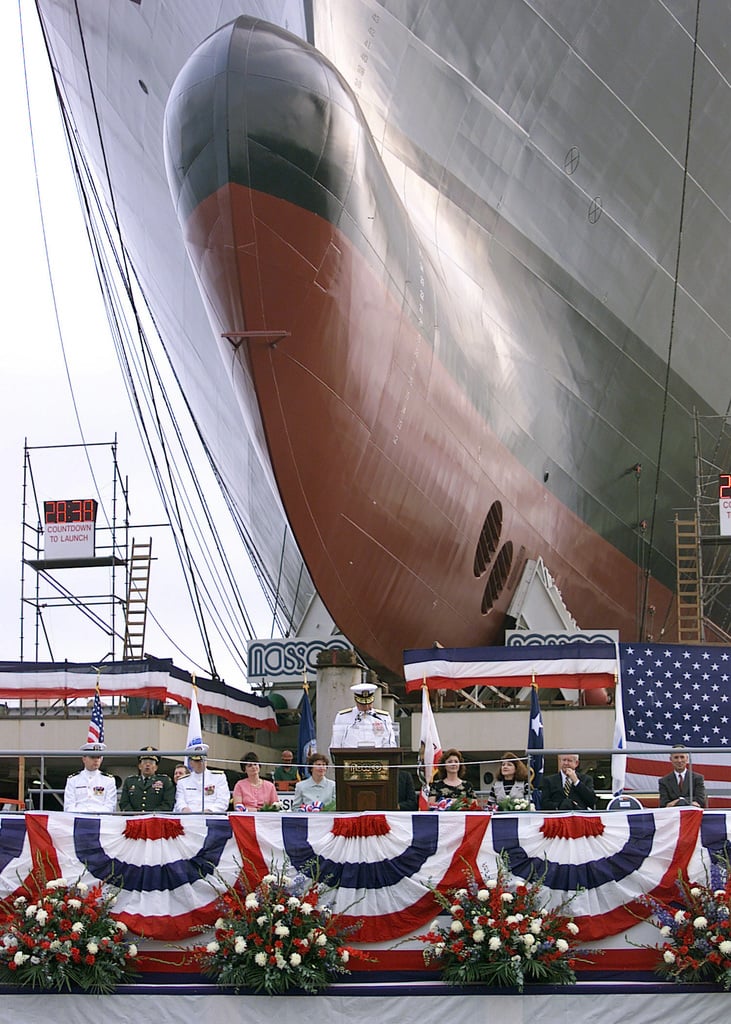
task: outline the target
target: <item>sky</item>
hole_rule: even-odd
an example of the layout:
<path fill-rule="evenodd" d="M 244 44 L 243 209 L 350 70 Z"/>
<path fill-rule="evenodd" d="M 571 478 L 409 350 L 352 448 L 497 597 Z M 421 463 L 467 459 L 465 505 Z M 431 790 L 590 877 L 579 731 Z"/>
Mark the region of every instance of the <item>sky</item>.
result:
<path fill-rule="evenodd" d="M 45 608 L 37 644 L 37 615 L 29 600 L 35 597 L 36 573 L 27 567 L 21 588 L 23 521 L 36 522 L 35 503 L 29 498 L 24 516 L 24 444 L 31 446 L 30 465 L 38 501 L 94 497 L 93 479 L 110 507 L 113 487 L 112 443 L 116 435 L 119 472 L 128 482 L 134 536 L 143 542 L 152 537 L 154 559 L 150 584 L 150 610 L 162 627 L 148 618 L 145 651 L 160 657 L 172 657 L 178 666 L 208 675 L 208 665 L 169 529 L 162 527 L 166 517 L 135 425 L 99 291 L 32 0 L 7 0 L 0 4 L 0 72 L 3 101 L 3 157 L 0 163 L 0 194 L 3 199 L 3 227 L 0 251 L 0 379 L 2 383 L 0 460 L 3 498 L 0 518 L 0 660 L 19 660 L 22 642 L 24 660 L 62 660 L 95 661 L 111 650 L 111 640 L 71 607 Z M 272 636 L 271 616 L 221 500 L 215 516 L 238 574 L 245 573 L 242 589 L 257 637 Z M 66 570 L 59 577 L 73 593 L 103 596 L 111 591 L 108 571 Z M 211 631 L 217 673 L 233 685 L 246 684 L 240 664 Z M 202 453 L 196 461 L 201 478 L 208 478 L 209 470 Z M 197 438 L 189 427 L 189 445 L 197 449 Z M 108 620 L 111 611 L 100 604 L 97 612 Z M 82 445 L 82 441 L 93 448 L 50 447 Z M 23 52 L 28 76 L 26 98 Z M 180 416 L 188 419 L 179 400 Z"/>

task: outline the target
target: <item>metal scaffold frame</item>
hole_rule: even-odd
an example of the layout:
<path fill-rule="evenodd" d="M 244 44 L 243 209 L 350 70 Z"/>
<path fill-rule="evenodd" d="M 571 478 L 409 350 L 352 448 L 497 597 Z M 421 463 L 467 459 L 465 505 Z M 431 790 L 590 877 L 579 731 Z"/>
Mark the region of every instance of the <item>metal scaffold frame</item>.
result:
<path fill-rule="evenodd" d="M 121 477 L 117 455 L 117 437 L 110 443 L 29 446 L 26 439 L 24 446 L 22 509 L 20 637 L 20 661 L 26 660 L 26 611 L 31 608 L 34 615 L 33 661 L 40 662 L 42 642 L 48 654 L 48 660 L 56 661 L 44 620 L 44 612 L 65 606 L 75 608 L 108 637 L 110 648 L 103 657 L 115 660 L 117 647 L 125 638 L 117 629 L 117 615 L 120 610 L 124 613 L 129 586 L 129 556 L 130 530 L 127 480 Z M 98 502 L 100 511 L 107 521 L 95 525 L 96 539 L 93 557 L 67 558 L 63 560 L 46 558 L 44 550 L 45 520 L 43 513 L 44 499 L 39 498 L 32 458 L 34 452 L 82 450 L 89 467 L 97 501 L 99 489 L 95 482 L 90 449 L 109 448 L 111 463 L 111 516 L 107 519 L 102 500 Z M 77 594 L 59 577 L 69 569 L 109 569 L 109 590 L 105 593 Z M 28 570 L 32 570 L 34 583 L 28 584 Z M 120 596 L 117 591 L 123 585 L 126 596 Z M 106 617 L 96 609 L 108 609 Z M 64 501 L 72 496 L 64 493 Z"/>
<path fill-rule="evenodd" d="M 707 640 L 708 622 L 712 619 L 715 639 L 731 641 L 731 621 L 720 622 L 711 614 L 713 607 L 731 586 L 731 536 L 722 535 L 719 518 L 719 483 L 721 475 L 731 473 L 731 436 L 729 429 L 731 417 L 727 415 L 701 415 L 694 409 L 695 505 L 693 509 L 675 510 L 679 639 L 683 642 L 701 642 Z M 729 605 L 728 594 L 723 604 Z"/>

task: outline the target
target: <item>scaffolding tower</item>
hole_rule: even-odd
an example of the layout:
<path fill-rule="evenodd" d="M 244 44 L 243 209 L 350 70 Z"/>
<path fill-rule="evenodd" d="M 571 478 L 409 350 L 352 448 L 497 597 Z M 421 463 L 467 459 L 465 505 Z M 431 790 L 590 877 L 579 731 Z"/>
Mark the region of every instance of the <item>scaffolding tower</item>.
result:
<path fill-rule="evenodd" d="M 123 644 L 124 656 L 142 657 L 151 553 L 151 540 L 147 554 L 146 582 L 140 587 L 137 571 L 138 562 L 130 560 L 130 535 L 128 485 L 119 470 L 116 434 L 113 441 L 88 444 L 29 446 L 25 441 L 23 478 L 20 637 L 20 661 L 28 660 L 27 614 L 30 609 L 33 616 L 32 661 L 56 660 L 45 619 L 50 611 L 64 607 L 76 609 L 108 637 L 109 648 L 103 657 L 115 660 L 119 645 Z M 61 453 L 81 449 L 93 483 L 80 495 L 76 486 L 49 484 L 35 471 L 33 459 L 41 453 Z M 93 463 L 94 449 L 108 448 L 111 474 L 111 505 L 110 514 L 90 493 L 99 494 Z M 90 593 L 78 593 L 69 586 L 67 572 L 72 569 L 107 570 L 108 589 Z M 63 545 L 49 542 L 53 530 L 63 535 L 59 539 L 82 542 Z M 140 622 L 141 597 L 145 600 L 142 633 L 135 625 Z M 130 646 L 127 642 L 132 605 L 134 609 Z M 118 628 L 119 617 L 124 616 L 124 632 Z M 91 538 L 73 536 L 75 527 L 79 535 L 85 531 Z M 98 508 L 102 521 L 96 522 Z M 53 495 L 60 500 L 45 500 Z"/>
<path fill-rule="evenodd" d="M 678 634 L 681 643 L 700 643 L 707 639 L 708 624 L 712 621 L 715 638 L 731 641 L 731 515 L 725 523 L 721 518 L 722 489 L 724 478 L 728 477 L 729 497 L 731 501 L 731 438 L 729 416 L 719 415 L 702 416 L 694 409 L 695 504 L 692 509 L 675 510 Z"/>

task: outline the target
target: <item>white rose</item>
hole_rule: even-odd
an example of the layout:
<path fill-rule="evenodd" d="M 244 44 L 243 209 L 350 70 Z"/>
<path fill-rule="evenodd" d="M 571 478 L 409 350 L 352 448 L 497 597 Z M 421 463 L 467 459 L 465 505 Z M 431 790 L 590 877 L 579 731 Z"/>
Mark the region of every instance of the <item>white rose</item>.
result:
<path fill-rule="evenodd" d="M 327 937 L 323 932 L 317 936 L 316 943 L 319 946 L 325 946 L 327 943 Z"/>
<path fill-rule="evenodd" d="M 13 961 L 18 965 L 22 965 L 29 957 L 27 955 L 19 951 L 14 954 Z"/>
<path fill-rule="evenodd" d="M 262 879 L 262 884 L 269 884 L 273 883 L 277 881 L 276 876 L 272 874 L 266 874 Z"/>
<path fill-rule="evenodd" d="M 294 896 L 290 896 L 287 901 L 287 906 L 290 908 L 298 908 L 300 905 L 300 900 Z"/>
<path fill-rule="evenodd" d="M 569 948 L 569 944 L 563 939 L 558 939 L 556 942 L 556 948 L 562 953 L 566 952 Z"/>
<path fill-rule="evenodd" d="M 256 895 L 253 893 L 251 893 L 246 896 L 245 903 L 245 909 L 258 909 L 259 905 Z"/>
<path fill-rule="evenodd" d="M 459 904 L 454 904 L 450 906 L 449 910 L 452 915 L 458 914 L 461 910 L 461 908 Z"/>
<path fill-rule="evenodd" d="M 666 963 L 671 964 L 675 962 L 676 958 L 674 953 L 670 950 L 666 950 L 663 954 L 663 958 Z"/>
<path fill-rule="evenodd" d="M 719 945 L 719 949 L 722 954 L 726 956 L 731 954 L 731 941 L 727 940 L 723 940 Z"/>
<path fill-rule="evenodd" d="M 265 966 L 267 962 L 267 954 L 263 952 L 258 952 L 254 958 L 256 964 L 261 967 Z"/>
<path fill-rule="evenodd" d="M 256 920 L 257 925 L 262 926 L 266 924 L 267 922 L 267 916 L 265 915 L 260 915 Z"/>
<path fill-rule="evenodd" d="M 473 933 L 472 938 L 475 943 L 478 944 L 482 943 L 484 940 L 485 934 L 482 929 L 478 928 Z"/>
<path fill-rule="evenodd" d="M 530 924 L 530 929 L 531 933 L 538 935 L 542 929 L 542 921 L 539 919 L 534 919 Z"/>
<path fill-rule="evenodd" d="M 76 887 L 79 893 L 85 894 L 88 890 L 88 885 L 80 882 Z M 60 883 L 62 885 L 66 885 L 65 881 L 61 878 Z"/>
<path fill-rule="evenodd" d="M 274 912 L 279 913 L 284 913 L 285 909 L 286 909 L 284 905 L 280 903 L 279 903 L 274 906 Z"/>
<path fill-rule="evenodd" d="M 671 930 L 669 926 L 665 925 L 660 929 L 660 933 L 663 937 L 667 937 L 671 934 Z"/>
<path fill-rule="evenodd" d="M 533 934 L 528 933 L 521 936 L 522 941 L 526 947 L 530 947 L 535 944 L 536 940 Z"/>
<path fill-rule="evenodd" d="M 126 934 L 128 930 L 127 926 L 121 921 L 116 921 L 115 924 L 117 930 L 123 934 Z"/>
<path fill-rule="evenodd" d="M 682 923 L 686 918 L 686 914 L 683 910 L 678 910 L 674 916 L 674 921 L 677 923 Z"/>
<path fill-rule="evenodd" d="M 48 919 L 48 915 L 47 911 L 43 909 L 38 909 L 36 916 L 36 920 L 39 925 L 45 925 Z"/>
<path fill-rule="evenodd" d="M 462 922 L 458 920 L 456 920 L 451 923 L 450 928 L 450 932 L 457 934 L 461 933 L 464 929 Z"/>
<path fill-rule="evenodd" d="M 572 934 L 575 935 L 579 933 L 579 927 L 573 922 L 568 922 L 566 926 L 568 931 Z"/>
<path fill-rule="evenodd" d="M 131 958 L 135 958 L 138 952 L 136 944 L 130 943 L 128 947 L 128 956 Z"/>
<path fill-rule="evenodd" d="M 350 954 L 347 949 L 343 949 L 340 954 L 340 958 L 343 964 L 349 961 Z"/>
<path fill-rule="evenodd" d="M 206 949 L 207 952 L 212 954 L 217 953 L 220 949 L 220 944 L 216 941 L 212 941 L 207 944 Z"/>
<path fill-rule="evenodd" d="M 312 913 L 312 904 L 308 902 L 303 902 L 301 906 L 301 912 L 305 917 Z"/>
<path fill-rule="evenodd" d="M 493 951 L 498 950 L 501 946 L 501 940 L 496 936 L 494 936 L 489 939 L 488 948 Z"/>
<path fill-rule="evenodd" d="M 67 904 L 69 908 L 75 909 L 77 910 L 81 908 L 82 904 L 81 900 L 73 899 L 69 899 Z"/>
<path fill-rule="evenodd" d="M 706 917 L 700 916 L 693 921 L 693 927 L 698 930 L 702 930 L 708 928 L 708 921 Z"/>
<path fill-rule="evenodd" d="M 36 917 L 35 916 L 38 908 L 36 904 L 31 904 L 26 908 L 25 913 L 26 918 Z"/>
<path fill-rule="evenodd" d="M 71 932 L 78 935 L 84 931 L 84 924 L 81 922 L 77 922 L 72 925 Z"/>
<path fill-rule="evenodd" d="M 281 924 L 277 924 L 274 930 L 276 935 L 283 937 L 290 935 L 290 929 L 286 926 Z"/>
<path fill-rule="evenodd" d="M 61 943 L 59 939 L 55 939 L 50 942 L 49 950 L 55 951 L 61 948 Z"/>
<path fill-rule="evenodd" d="M 496 888 L 497 882 L 495 879 L 488 879 L 485 884 L 487 889 L 490 890 Z"/>
<path fill-rule="evenodd" d="M 88 952 L 93 955 L 99 952 L 99 947 L 96 942 L 91 941 L 87 943 L 86 947 Z"/>
<path fill-rule="evenodd" d="M 501 894 L 501 900 L 504 902 L 509 903 L 513 902 L 513 893 L 506 892 Z"/>
<path fill-rule="evenodd" d="M 23 896 L 20 896 L 14 900 L 13 905 L 14 906 L 19 908 L 27 902 L 27 898 Z"/>
<path fill-rule="evenodd" d="M 220 917 L 215 921 L 214 926 L 214 930 L 218 930 L 224 927 L 225 923 L 224 918 Z"/>
<path fill-rule="evenodd" d="M 694 897 L 698 897 L 699 896 L 701 892 L 700 888 L 696 887 L 694 887 L 690 889 L 690 895 Z"/>
<path fill-rule="evenodd" d="M 477 899 L 481 902 L 485 902 L 489 900 L 490 893 L 488 889 L 480 889 L 477 893 Z"/>
<path fill-rule="evenodd" d="M 296 967 L 301 964 L 301 954 L 294 952 L 289 956 L 289 961 L 291 966 Z"/>
<path fill-rule="evenodd" d="M 234 949 L 235 953 L 239 954 L 243 953 L 247 949 L 247 945 L 246 941 L 242 936 L 238 936 L 235 941 L 234 945 Z"/>

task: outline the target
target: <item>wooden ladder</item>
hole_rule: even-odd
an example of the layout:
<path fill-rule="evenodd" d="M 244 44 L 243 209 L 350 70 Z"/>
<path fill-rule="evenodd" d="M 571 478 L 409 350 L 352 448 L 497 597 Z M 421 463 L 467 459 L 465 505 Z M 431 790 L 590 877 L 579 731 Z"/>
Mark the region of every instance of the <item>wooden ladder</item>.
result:
<path fill-rule="evenodd" d="M 139 543 L 133 539 L 129 563 L 128 586 L 126 605 L 125 634 L 124 639 L 123 660 L 141 660 L 144 656 L 144 643 L 148 603 L 150 572 L 152 557 L 152 539 L 147 543 Z"/>
<path fill-rule="evenodd" d="M 680 642 L 699 643 L 701 639 L 701 619 L 702 615 L 700 577 L 698 556 L 699 548 L 699 538 L 697 518 L 682 519 L 676 513 L 675 522 L 676 544 L 677 598 L 678 622 L 678 638 Z"/>

